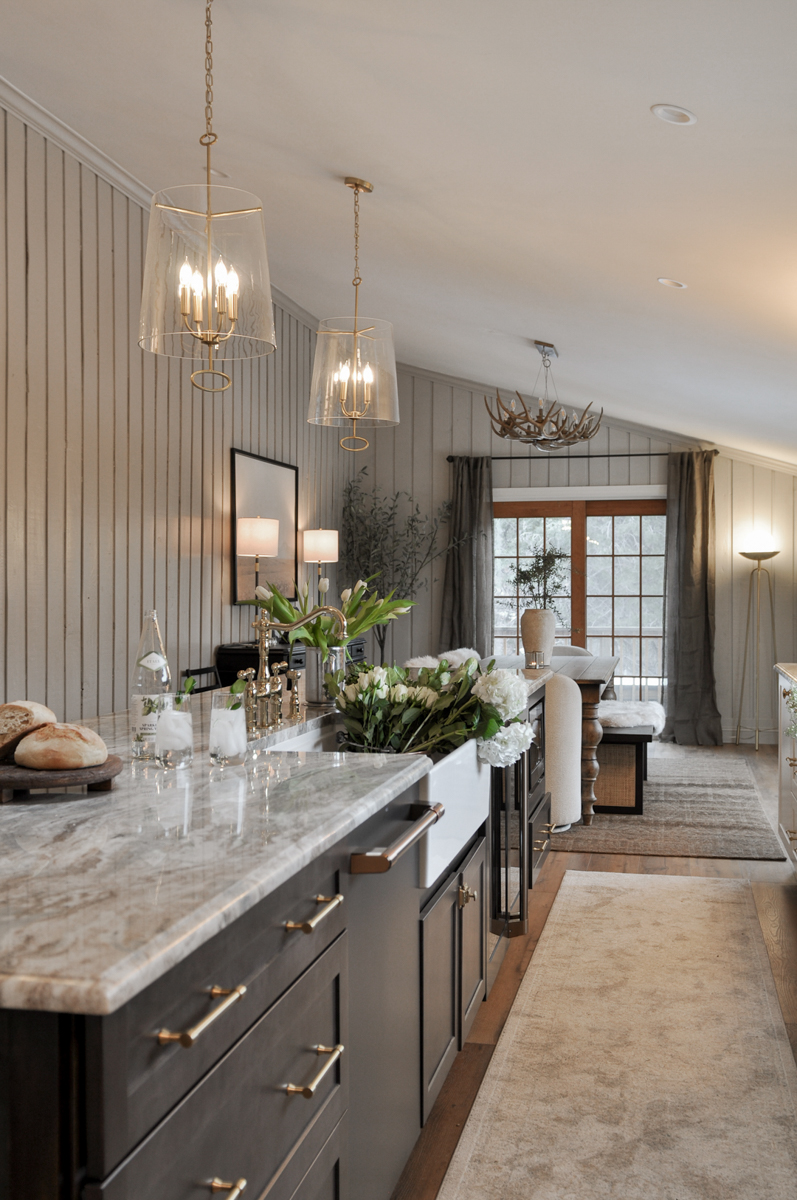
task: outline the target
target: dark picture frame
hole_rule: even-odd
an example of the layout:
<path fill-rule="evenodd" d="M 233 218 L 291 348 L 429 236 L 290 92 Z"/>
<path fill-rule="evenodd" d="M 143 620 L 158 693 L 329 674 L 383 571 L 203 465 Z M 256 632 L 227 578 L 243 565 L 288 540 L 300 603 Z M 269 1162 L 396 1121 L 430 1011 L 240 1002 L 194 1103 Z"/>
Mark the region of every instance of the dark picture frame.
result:
<path fill-rule="evenodd" d="M 292 600 L 297 599 L 295 585 L 298 575 L 297 517 L 298 513 L 298 467 L 232 447 L 231 452 L 232 604 L 242 604 L 254 599 L 255 560 L 251 557 L 239 557 L 237 553 L 237 521 L 239 517 L 255 517 L 274 518 L 280 520 L 279 539 L 279 555 L 275 558 L 261 558 L 259 580 L 262 585 L 271 580 Z"/>

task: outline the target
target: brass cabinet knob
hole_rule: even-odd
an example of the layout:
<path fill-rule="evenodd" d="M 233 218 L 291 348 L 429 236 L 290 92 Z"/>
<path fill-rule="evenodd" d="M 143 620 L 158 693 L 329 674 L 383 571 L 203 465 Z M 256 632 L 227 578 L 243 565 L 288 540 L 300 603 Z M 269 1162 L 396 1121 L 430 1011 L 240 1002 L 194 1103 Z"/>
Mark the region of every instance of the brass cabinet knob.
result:
<path fill-rule="evenodd" d="M 327 1054 L 331 1056 L 321 1069 L 307 1085 L 284 1084 L 284 1090 L 290 1095 L 294 1094 L 301 1095 L 307 1099 L 312 1099 L 319 1084 L 344 1052 L 344 1045 L 338 1044 L 333 1047 L 319 1045 L 313 1048 L 317 1055 Z"/>
<path fill-rule="evenodd" d="M 313 918 L 303 922 L 285 921 L 285 927 L 288 932 L 300 931 L 306 934 L 311 934 L 319 924 L 344 901 L 344 897 L 341 893 L 331 897 L 318 895 L 314 897 L 315 903 L 325 905 Z"/>
<path fill-rule="evenodd" d="M 459 886 L 458 893 L 458 903 L 460 908 L 462 908 L 469 902 L 478 900 L 478 893 L 467 885 Z"/>

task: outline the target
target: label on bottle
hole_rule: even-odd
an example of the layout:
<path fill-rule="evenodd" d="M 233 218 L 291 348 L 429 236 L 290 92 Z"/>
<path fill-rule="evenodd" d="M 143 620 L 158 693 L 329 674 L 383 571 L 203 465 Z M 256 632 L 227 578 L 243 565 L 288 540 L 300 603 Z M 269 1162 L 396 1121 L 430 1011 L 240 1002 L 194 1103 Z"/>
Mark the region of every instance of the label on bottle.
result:
<path fill-rule="evenodd" d="M 155 672 L 159 670 L 165 665 L 166 661 L 164 656 L 154 651 L 153 650 L 139 660 L 137 664 Z"/>
<path fill-rule="evenodd" d="M 159 696 L 135 696 L 131 698 L 131 729 L 134 747 L 137 743 L 141 744 L 155 738 L 158 720 L 157 703 Z"/>

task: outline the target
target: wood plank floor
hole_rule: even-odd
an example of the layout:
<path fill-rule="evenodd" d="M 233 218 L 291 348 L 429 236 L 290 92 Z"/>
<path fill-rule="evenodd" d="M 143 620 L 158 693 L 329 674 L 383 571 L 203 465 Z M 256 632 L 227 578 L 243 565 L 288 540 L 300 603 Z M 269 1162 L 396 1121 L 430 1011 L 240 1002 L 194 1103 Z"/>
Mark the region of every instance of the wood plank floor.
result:
<path fill-rule="evenodd" d="M 487 1001 L 482 1006 L 462 1052 L 458 1055 L 393 1194 L 392 1200 L 436 1200 L 442 1181 L 524 975 L 528 967 L 566 870 L 584 870 L 750 879 L 786 1026 L 797 1060 L 797 878 L 791 864 L 775 862 L 573 853 L 550 853 L 531 895 L 529 933 L 512 941 Z M 766 810 L 777 811 L 777 760 L 775 746 L 762 747 L 757 756 L 750 746 L 726 746 L 696 750 L 700 753 L 742 754 L 749 758 Z"/>

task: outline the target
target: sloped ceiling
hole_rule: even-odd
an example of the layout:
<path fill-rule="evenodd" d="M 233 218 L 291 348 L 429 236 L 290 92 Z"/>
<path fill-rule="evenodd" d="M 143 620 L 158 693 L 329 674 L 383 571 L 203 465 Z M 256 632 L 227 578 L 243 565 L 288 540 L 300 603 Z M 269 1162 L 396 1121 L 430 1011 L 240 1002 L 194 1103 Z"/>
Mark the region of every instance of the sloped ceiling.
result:
<path fill-rule="evenodd" d="M 553 340 L 561 353 L 554 369 L 559 393 L 569 406 L 593 401 L 615 416 L 797 462 L 797 6 L 790 0 L 269 0 L 214 0 L 217 166 L 264 201 L 273 283 L 318 316 L 345 314 L 351 308 L 351 194 L 340 182 L 347 173 L 371 179 L 376 191 L 362 200 L 362 304 L 367 314 L 393 320 L 399 360 L 493 385 L 530 391 L 540 362 L 529 340 Z M 4 9 L 0 73 L 154 189 L 202 178 L 198 135 L 203 131 L 203 0 L 27 0 Z M 699 117 L 695 126 L 670 126 L 653 117 L 649 106 L 663 102 L 685 106 Z M 659 275 L 684 280 L 685 291 L 661 287 Z"/>

